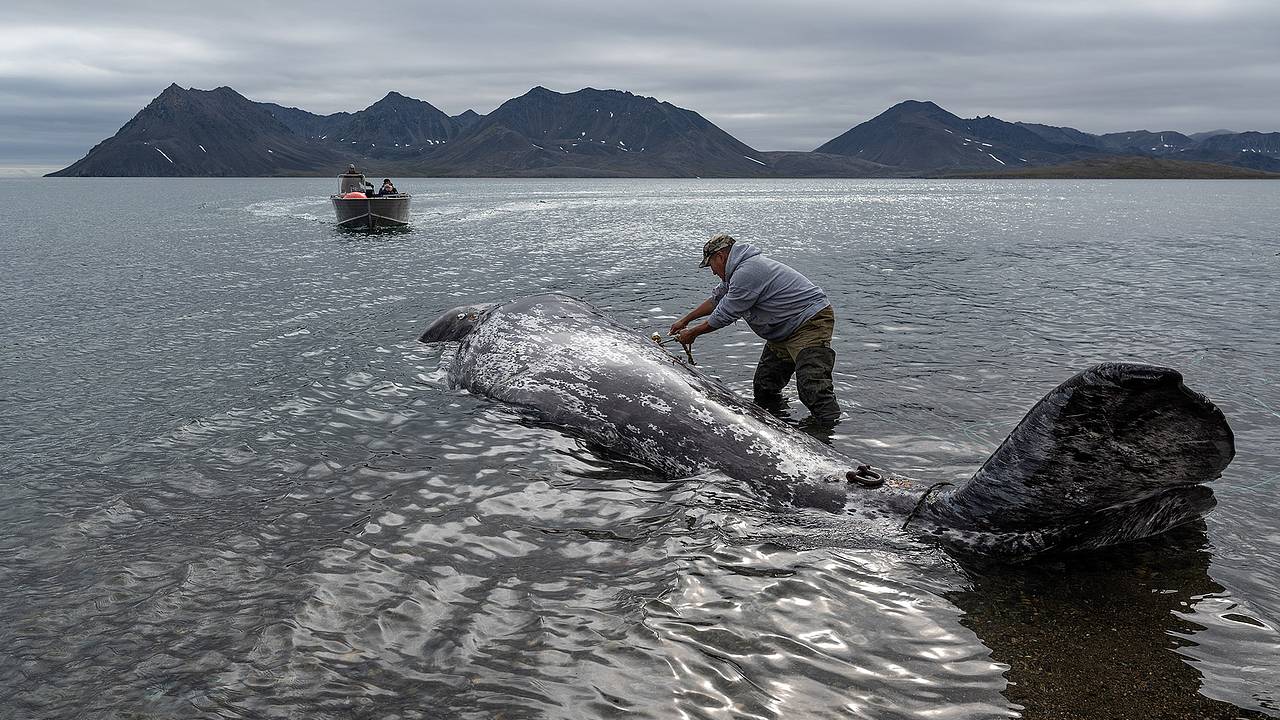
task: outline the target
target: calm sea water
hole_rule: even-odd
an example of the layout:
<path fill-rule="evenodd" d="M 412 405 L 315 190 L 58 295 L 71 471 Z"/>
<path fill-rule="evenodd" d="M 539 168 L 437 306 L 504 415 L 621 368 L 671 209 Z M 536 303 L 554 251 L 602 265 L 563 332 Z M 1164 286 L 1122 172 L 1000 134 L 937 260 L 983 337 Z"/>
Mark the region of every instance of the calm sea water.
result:
<path fill-rule="evenodd" d="M 235 180 L 0 180 L 6 226 L 0 233 L 0 452 L 0 717 L 721 718 L 1280 717 L 1280 311 L 1280 184 L 1259 182 L 613 181 L 398 181 L 416 197 L 412 230 L 371 236 L 335 231 L 326 199 L 336 180 Z M 710 291 L 711 274 L 696 269 L 700 242 L 720 230 L 754 242 L 824 286 L 837 306 L 838 391 L 849 414 L 832 442 L 850 455 L 927 480 L 965 479 L 1047 389 L 1098 360 L 1139 360 L 1172 366 L 1223 408 L 1237 435 L 1238 457 L 1215 487 L 1220 505 L 1205 523 L 1139 546 L 1016 567 L 963 567 L 940 553 L 905 555 L 882 547 L 849 517 L 772 509 L 715 475 L 670 481 L 446 384 L 448 350 L 417 345 L 416 333 L 443 308 L 555 289 L 588 299 L 643 334 L 662 329 Z M 742 326 L 702 337 L 695 349 L 704 369 L 746 392 L 761 343 Z"/>

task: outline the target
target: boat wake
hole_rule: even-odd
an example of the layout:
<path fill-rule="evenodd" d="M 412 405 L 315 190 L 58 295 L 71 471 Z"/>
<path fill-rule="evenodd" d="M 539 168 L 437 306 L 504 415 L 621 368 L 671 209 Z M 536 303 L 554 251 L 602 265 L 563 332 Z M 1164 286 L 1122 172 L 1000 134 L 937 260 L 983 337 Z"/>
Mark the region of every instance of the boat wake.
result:
<path fill-rule="evenodd" d="M 254 216 L 270 218 L 285 218 L 325 224 L 329 223 L 331 210 L 327 196 L 306 196 L 308 197 L 276 199 L 253 203 L 245 207 L 245 211 Z"/>

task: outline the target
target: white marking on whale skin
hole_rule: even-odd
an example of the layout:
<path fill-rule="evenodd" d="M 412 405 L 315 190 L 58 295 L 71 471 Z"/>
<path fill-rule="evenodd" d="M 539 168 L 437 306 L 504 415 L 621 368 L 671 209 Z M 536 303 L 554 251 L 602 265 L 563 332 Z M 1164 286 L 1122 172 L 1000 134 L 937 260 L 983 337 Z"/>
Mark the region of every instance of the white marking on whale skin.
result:
<path fill-rule="evenodd" d="M 690 409 L 689 414 L 696 419 L 706 425 L 716 433 L 721 434 L 720 429 L 716 425 L 714 416 L 704 408 L 700 407 Z"/>
<path fill-rule="evenodd" d="M 752 431 L 740 422 L 729 427 L 730 431 L 739 442 L 744 442 L 753 437 Z"/>

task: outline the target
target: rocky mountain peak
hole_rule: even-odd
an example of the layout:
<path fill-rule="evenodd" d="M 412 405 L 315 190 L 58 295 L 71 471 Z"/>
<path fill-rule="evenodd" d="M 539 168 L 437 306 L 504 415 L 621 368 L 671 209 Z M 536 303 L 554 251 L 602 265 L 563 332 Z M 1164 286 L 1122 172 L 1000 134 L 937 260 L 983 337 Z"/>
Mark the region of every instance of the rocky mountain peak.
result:
<path fill-rule="evenodd" d="M 1006 171 L 1137 155 L 1228 164 L 1270 172 L 1280 171 L 1280 133 L 1232 133 L 1221 131 L 1190 136 L 1175 132 L 1136 131 L 1099 136 L 1064 127 L 1006 122 L 989 114 L 964 120 L 929 100 L 905 100 L 821 146 L 815 153 L 756 152 L 696 112 L 628 91 L 587 87 L 565 94 L 538 85 L 485 116 L 468 110 L 452 118 L 427 102 L 391 90 L 364 110 L 319 116 L 294 107 L 251 101 L 228 86 L 208 90 L 186 89 L 173 82 L 114 135 L 91 149 L 84 158 L 55 175 L 207 176 L 330 175 L 353 161 L 387 175 L 518 176 L 791 177 L 843 177 L 931 175 L 973 171 Z"/>

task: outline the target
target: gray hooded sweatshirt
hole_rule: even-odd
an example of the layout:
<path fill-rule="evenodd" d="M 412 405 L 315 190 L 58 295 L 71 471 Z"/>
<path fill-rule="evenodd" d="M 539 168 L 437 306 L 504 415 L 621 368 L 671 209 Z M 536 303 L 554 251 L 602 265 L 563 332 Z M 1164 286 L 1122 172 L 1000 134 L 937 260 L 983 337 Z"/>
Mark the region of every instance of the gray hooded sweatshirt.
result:
<path fill-rule="evenodd" d="M 712 329 L 722 328 L 741 318 L 745 319 L 752 330 L 766 340 L 780 341 L 790 336 L 805 322 L 830 304 L 825 293 L 799 272 L 762 254 L 760 250 L 747 243 L 737 242 L 731 248 L 725 267 L 725 278 L 709 298 L 717 305 L 706 321 Z"/>

